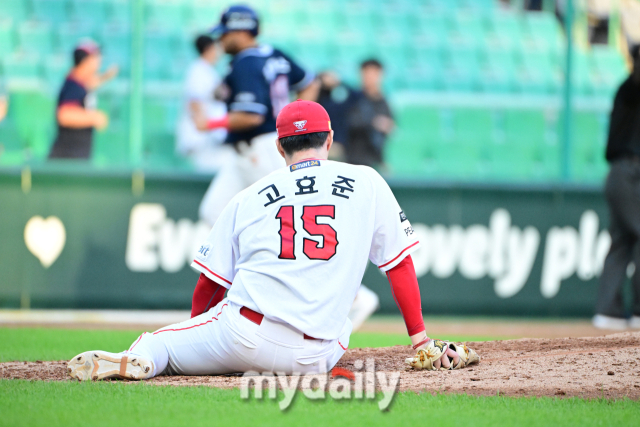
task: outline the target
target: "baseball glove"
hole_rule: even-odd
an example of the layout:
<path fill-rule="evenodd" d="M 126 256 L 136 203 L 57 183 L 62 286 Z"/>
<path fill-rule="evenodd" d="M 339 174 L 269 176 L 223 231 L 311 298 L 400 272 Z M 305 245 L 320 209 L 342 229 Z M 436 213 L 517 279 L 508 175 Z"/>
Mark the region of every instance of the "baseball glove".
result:
<path fill-rule="evenodd" d="M 468 366 L 474 363 L 479 363 L 480 358 L 476 352 L 465 345 L 446 342 L 433 339 L 429 341 L 424 349 L 420 349 L 414 357 L 405 359 L 405 361 L 408 365 L 417 370 L 447 370 L 460 369 Z M 444 367 L 442 362 L 443 356 L 447 358 L 449 367 Z"/>

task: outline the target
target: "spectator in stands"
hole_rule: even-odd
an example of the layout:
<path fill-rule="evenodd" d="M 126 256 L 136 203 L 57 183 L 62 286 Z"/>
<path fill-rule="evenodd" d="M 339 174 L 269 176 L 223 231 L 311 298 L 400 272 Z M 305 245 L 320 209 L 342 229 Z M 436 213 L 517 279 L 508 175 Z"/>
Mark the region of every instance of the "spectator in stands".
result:
<path fill-rule="evenodd" d="M 8 109 L 8 102 L 6 94 L 0 93 L 0 122 L 2 122 L 6 116 Z"/>
<path fill-rule="evenodd" d="M 2 122 L 6 116 L 8 111 L 8 98 L 3 85 L 2 80 L 0 80 L 0 122 Z"/>
<path fill-rule="evenodd" d="M 218 129 L 201 131 L 196 128 L 196 119 L 209 121 L 223 118 L 226 114 L 226 104 L 216 98 L 216 92 L 220 87 L 221 79 L 213 67 L 219 56 L 217 47 L 213 39 L 207 35 L 201 35 L 195 41 L 195 47 L 199 56 L 190 66 L 187 73 L 184 89 L 184 97 L 183 112 L 177 124 L 176 137 L 176 149 L 179 154 L 189 159 L 193 166 L 200 171 L 214 172 L 233 155 L 233 149 L 227 144 L 223 144 L 227 135 L 227 129 Z"/>
<path fill-rule="evenodd" d="M 624 329 L 628 326 L 622 295 L 622 289 L 626 276 L 627 267 L 632 260 L 635 264 L 635 272 L 633 277 L 634 293 L 632 317 L 628 324 L 633 328 L 640 328 L 640 137 L 640 45 L 633 48 L 634 67 L 632 73 L 622 84 L 616 93 L 610 119 L 610 125 L 606 153 L 606 158 L 610 164 L 610 170 L 605 187 L 605 195 L 610 209 L 610 221 L 609 230 L 611 237 L 611 248 L 606 258 L 601 277 L 595 316 L 593 320 L 594 326 L 606 329 Z"/>
<path fill-rule="evenodd" d="M 325 108 L 332 120 L 331 126 L 334 131 L 334 143 L 331 150 L 330 157 L 337 160 L 344 160 L 344 148 L 348 140 L 348 124 L 347 117 L 350 110 L 356 97 L 356 92 L 350 87 L 342 82 L 337 74 L 331 71 L 325 71 L 318 75 L 320 83 L 320 89 L 317 101 Z"/>
<path fill-rule="evenodd" d="M 58 133 L 49 155 L 50 159 L 61 158 L 90 159 L 94 128 L 100 130 L 106 128 L 108 121 L 107 115 L 103 112 L 96 109 L 96 99 L 93 93 L 97 88 L 117 75 L 118 69 L 115 65 L 103 74 L 99 74 L 102 58 L 99 46 L 91 40 L 84 40 L 73 50 L 73 58 L 74 66 L 67 77 L 60 91 L 56 115 L 58 126 Z"/>
<path fill-rule="evenodd" d="M 361 64 L 362 92 L 357 95 L 354 100 L 348 116 L 348 142 L 346 146 L 346 159 L 347 163 L 366 165 L 382 169 L 384 168 L 383 155 L 383 148 L 387 138 L 395 126 L 390 108 L 382 92 L 383 66 L 377 59 L 368 59 Z"/>

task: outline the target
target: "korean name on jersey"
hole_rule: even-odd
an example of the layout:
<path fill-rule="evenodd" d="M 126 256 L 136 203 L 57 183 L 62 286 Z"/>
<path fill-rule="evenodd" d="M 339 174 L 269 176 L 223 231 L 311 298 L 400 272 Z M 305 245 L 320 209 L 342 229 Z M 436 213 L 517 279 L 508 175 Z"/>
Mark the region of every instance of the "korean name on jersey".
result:
<path fill-rule="evenodd" d="M 228 298 L 233 302 L 264 314 L 268 318 L 284 322 L 309 335 L 321 339 L 337 339 L 362 280 L 368 258 L 383 271 L 391 269 L 419 246 L 410 224 L 384 179 L 372 168 L 324 160 L 309 159 L 275 171 L 240 193 L 225 208 L 191 266 L 229 289 Z"/>

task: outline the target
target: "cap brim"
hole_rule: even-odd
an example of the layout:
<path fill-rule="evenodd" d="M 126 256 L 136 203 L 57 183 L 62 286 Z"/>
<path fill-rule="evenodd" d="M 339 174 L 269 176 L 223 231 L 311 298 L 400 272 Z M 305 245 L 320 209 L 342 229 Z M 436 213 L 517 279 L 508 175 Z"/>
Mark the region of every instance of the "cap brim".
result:
<path fill-rule="evenodd" d="M 209 35 L 215 40 L 219 39 L 223 35 L 228 32 L 228 31 L 227 27 L 223 24 L 220 23 L 215 26 L 209 30 Z"/>

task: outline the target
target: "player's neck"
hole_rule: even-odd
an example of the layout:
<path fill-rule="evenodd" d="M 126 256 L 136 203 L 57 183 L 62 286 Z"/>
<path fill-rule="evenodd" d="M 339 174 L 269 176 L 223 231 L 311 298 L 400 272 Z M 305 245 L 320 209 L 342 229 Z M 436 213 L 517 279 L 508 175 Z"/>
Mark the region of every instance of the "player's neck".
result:
<path fill-rule="evenodd" d="M 70 77 L 77 82 L 85 86 L 87 85 L 90 79 L 88 73 L 84 70 L 78 67 L 74 67 L 69 74 L 69 78 Z"/>
<path fill-rule="evenodd" d="M 327 160 L 328 155 L 319 150 L 312 149 L 308 150 L 296 152 L 291 156 L 287 156 L 285 159 L 287 166 L 306 160 Z"/>

